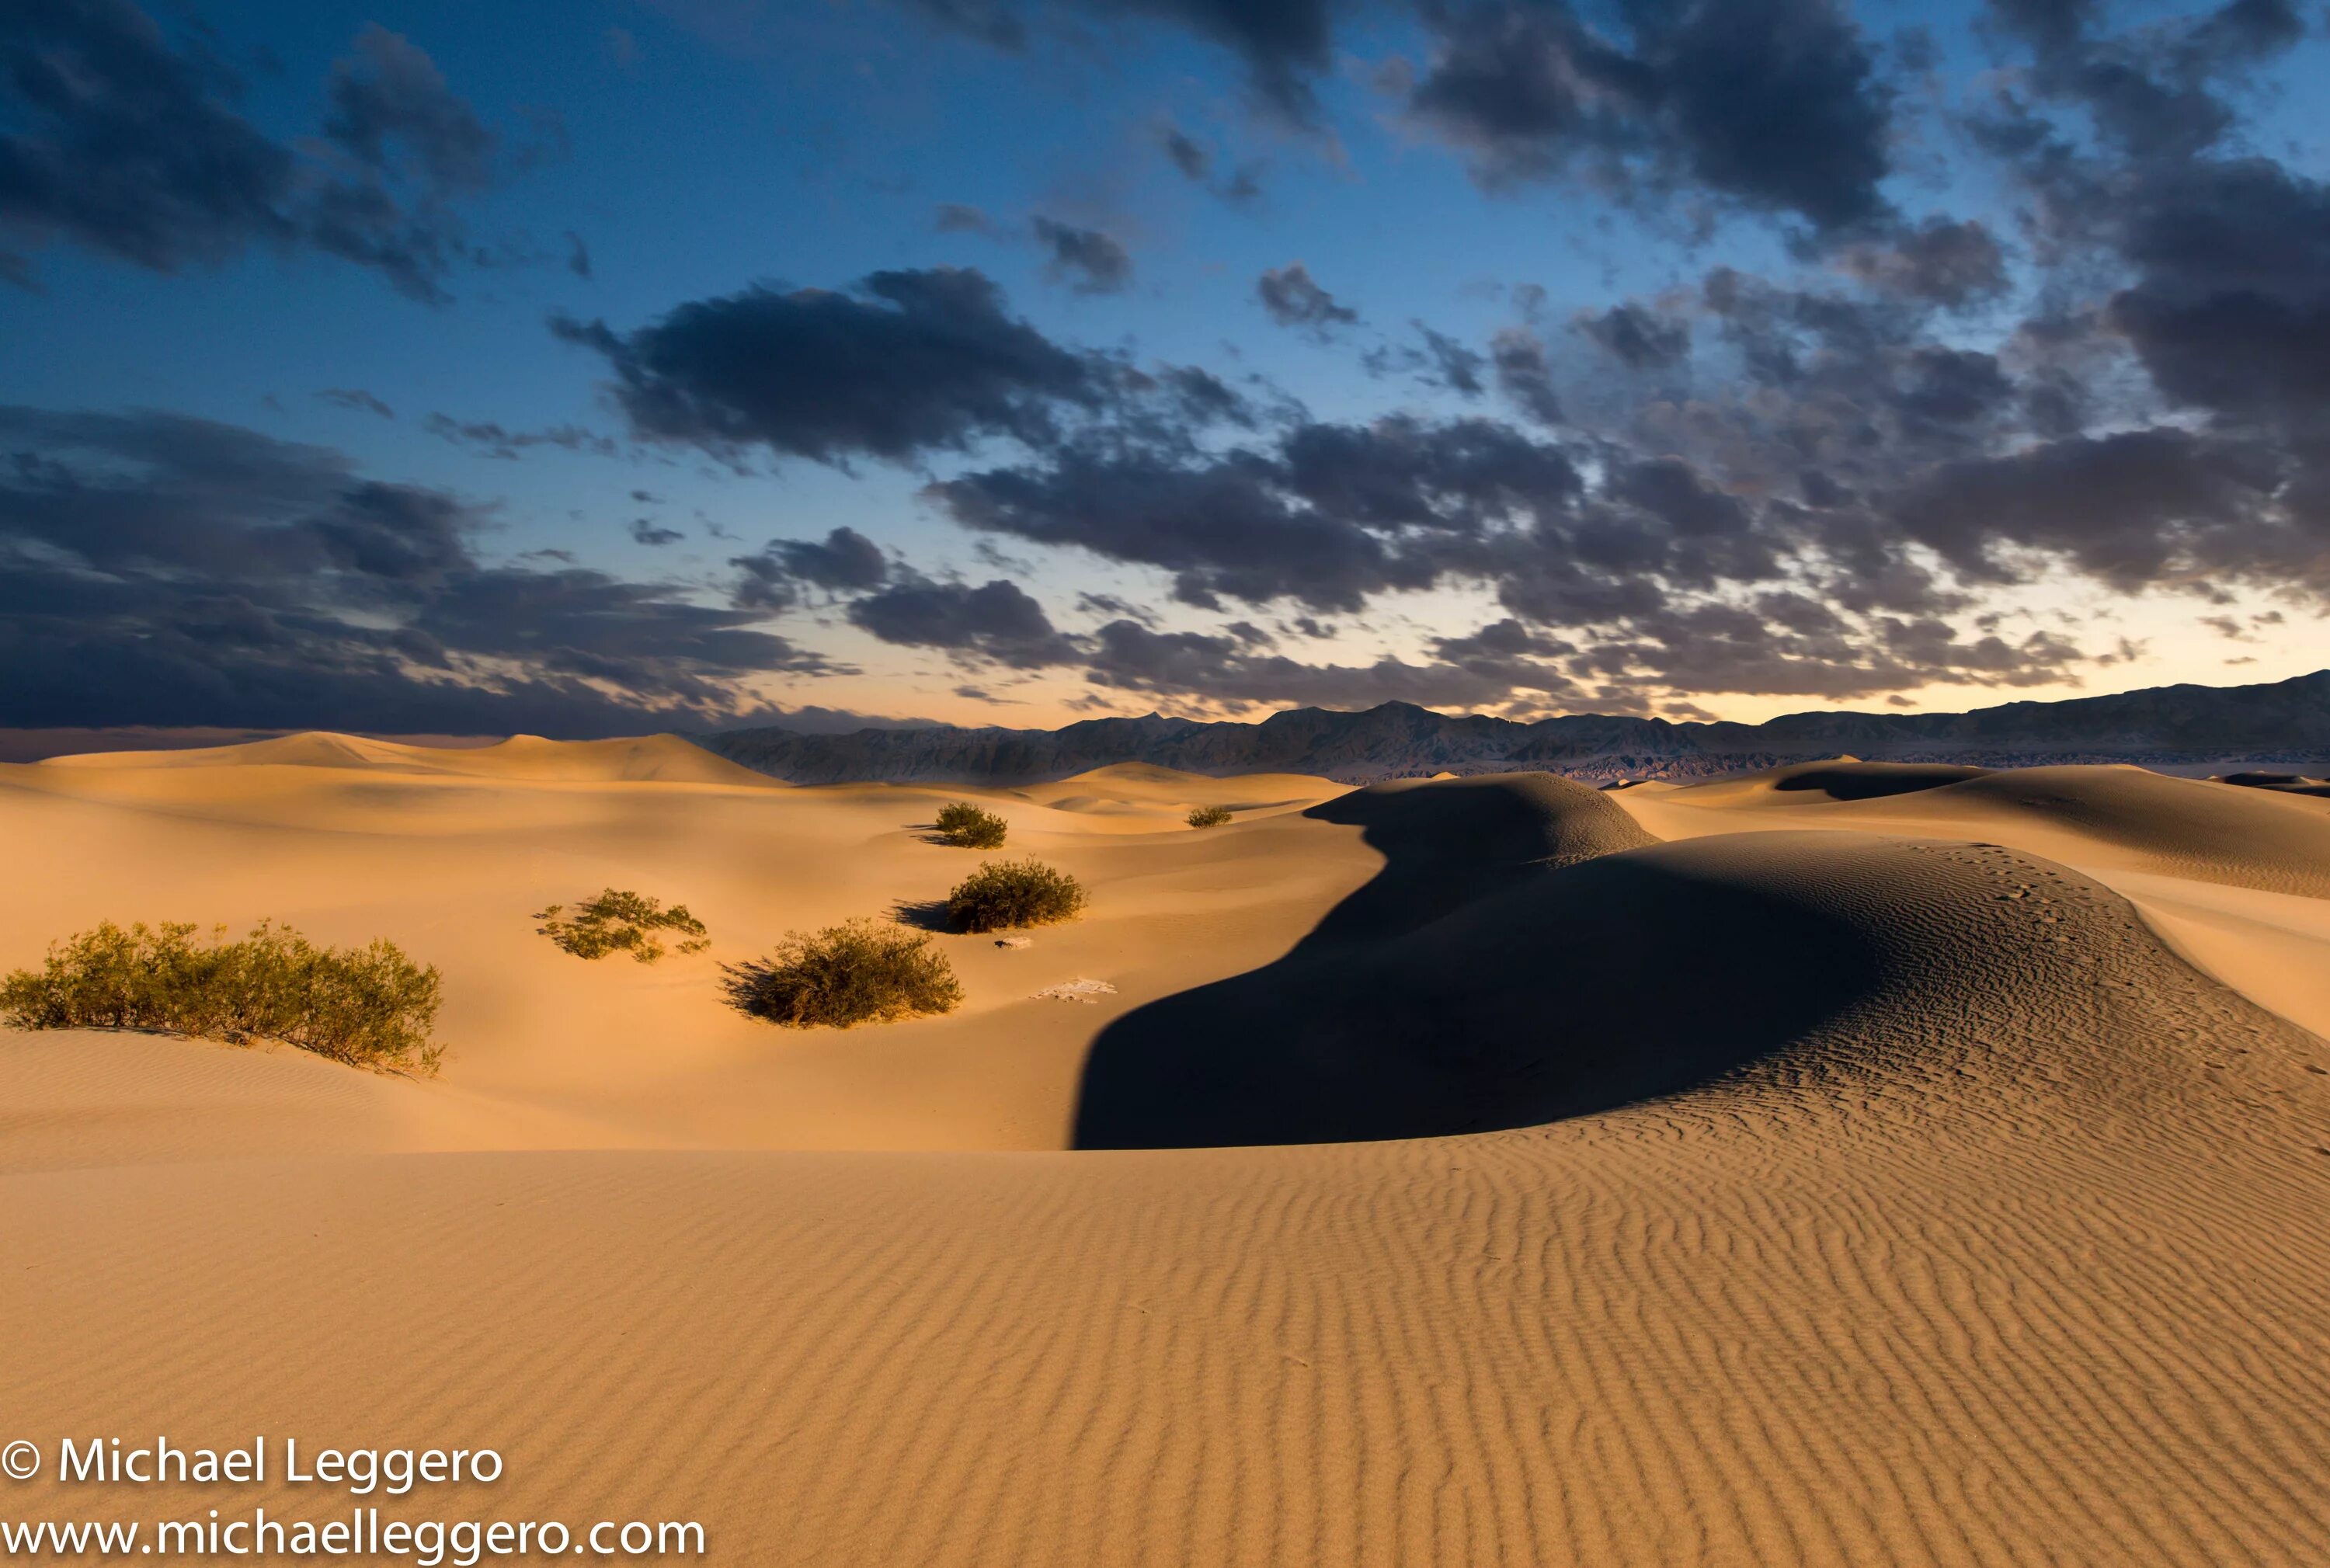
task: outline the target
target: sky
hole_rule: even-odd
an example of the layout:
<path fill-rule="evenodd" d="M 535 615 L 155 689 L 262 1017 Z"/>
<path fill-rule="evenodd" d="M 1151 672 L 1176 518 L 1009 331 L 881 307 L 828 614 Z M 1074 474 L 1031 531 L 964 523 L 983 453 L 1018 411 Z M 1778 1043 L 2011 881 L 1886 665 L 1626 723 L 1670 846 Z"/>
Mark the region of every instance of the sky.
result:
<path fill-rule="evenodd" d="M 2005 0 L 605 0 L 521 5 L 13 0 L 0 28 L 0 727 L 299 729 L 565 736 L 922 721 L 1034 727 L 1146 711 L 1242 719 L 1295 705 L 1756 720 L 1810 709 L 1941 711 L 2168 684 L 2273 681 L 2330 664 L 2330 13 L 2316 0 L 2233 0 L 2221 7 Z"/>

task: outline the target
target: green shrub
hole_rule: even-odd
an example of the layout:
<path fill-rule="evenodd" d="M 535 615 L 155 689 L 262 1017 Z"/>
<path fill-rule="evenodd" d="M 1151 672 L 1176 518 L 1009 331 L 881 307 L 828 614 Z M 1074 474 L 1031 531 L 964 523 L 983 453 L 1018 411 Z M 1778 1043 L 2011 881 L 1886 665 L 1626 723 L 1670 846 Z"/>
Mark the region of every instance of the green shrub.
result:
<path fill-rule="evenodd" d="M 590 902 L 579 906 L 573 919 L 563 918 L 564 905 L 552 904 L 533 917 L 545 923 L 536 928 L 564 951 L 586 959 L 596 959 L 619 949 L 630 951 L 639 963 L 652 964 L 663 955 L 664 948 L 652 933 L 658 930 L 677 930 L 688 939 L 676 944 L 680 953 L 698 953 L 709 946 L 707 929 L 681 904 L 664 909 L 658 900 L 629 891 L 609 888 Z"/>
<path fill-rule="evenodd" d="M 1232 813 L 1226 808 L 1219 806 L 1201 806 L 1192 809 L 1185 819 L 1191 828 L 1206 828 L 1227 825 L 1232 820 Z"/>
<path fill-rule="evenodd" d="M 1088 899 L 1084 889 L 1075 877 L 1032 859 L 1023 861 L 986 863 L 951 892 L 947 904 L 949 923 L 958 930 L 976 933 L 1068 921 L 1082 912 Z"/>
<path fill-rule="evenodd" d="M 441 997 L 439 970 L 416 966 L 393 944 L 380 939 L 361 949 L 317 948 L 290 928 L 262 921 L 242 941 L 227 942 L 223 925 L 202 941 L 191 923 L 135 924 L 126 931 L 109 921 L 51 946 L 43 971 L 17 970 L 0 981 L 0 1020 L 24 1029 L 114 1028 L 213 1038 L 238 1044 L 255 1038 L 277 1040 L 353 1065 L 433 1073 L 442 1049 L 428 1038 Z"/>
<path fill-rule="evenodd" d="M 1008 836 L 1008 823 L 1000 817 L 966 801 L 954 801 L 941 808 L 935 823 L 942 840 L 952 846 L 988 849 L 1002 846 Z"/>
<path fill-rule="evenodd" d="M 789 932 L 768 959 L 722 967 L 730 1004 L 749 1015 L 786 1026 L 847 1026 L 952 1011 L 961 1000 L 961 989 L 944 954 L 932 948 L 930 936 L 897 925 L 860 919 L 813 933 Z"/>

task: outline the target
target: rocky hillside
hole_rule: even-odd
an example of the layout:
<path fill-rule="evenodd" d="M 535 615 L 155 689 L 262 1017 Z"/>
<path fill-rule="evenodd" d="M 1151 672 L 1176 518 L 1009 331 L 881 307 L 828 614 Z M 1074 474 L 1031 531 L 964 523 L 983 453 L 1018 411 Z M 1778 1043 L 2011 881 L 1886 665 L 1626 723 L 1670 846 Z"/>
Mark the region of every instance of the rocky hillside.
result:
<path fill-rule="evenodd" d="M 1755 725 L 1579 714 L 1524 723 L 1478 715 L 1448 715 L 1402 703 L 1351 713 L 1302 707 L 1254 723 L 1208 723 L 1160 716 L 1077 722 L 1055 731 L 939 727 L 810 735 L 770 727 L 702 736 L 707 749 L 758 771 L 799 783 L 884 780 L 1009 784 L 1056 779 L 1107 764 L 1137 761 L 1217 775 L 1277 770 L 1317 774 L 1346 781 L 1536 769 L 1598 782 L 1624 778 L 1697 779 L 1846 753 L 1871 760 L 1957 761 L 1998 768 L 2070 762 L 2302 762 L 2330 759 L 2330 669 L 2275 684 L 2221 688 L 2186 685 L 2051 703 L 2020 702 L 1953 714 L 1797 713 Z"/>

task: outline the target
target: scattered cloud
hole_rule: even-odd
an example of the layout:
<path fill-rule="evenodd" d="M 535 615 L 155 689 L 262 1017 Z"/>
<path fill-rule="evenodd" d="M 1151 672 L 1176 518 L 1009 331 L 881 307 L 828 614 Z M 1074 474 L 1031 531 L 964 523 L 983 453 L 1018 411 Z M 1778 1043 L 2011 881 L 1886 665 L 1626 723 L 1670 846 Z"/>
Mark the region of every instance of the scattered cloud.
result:
<path fill-rule="evenodd" d="M 491 265 L 500 253 L 469 241 L 458 207 L 498 184 L 540 148 L 511 146 L 453 91 L 429 55 L 405 37 L 369 24 L 333 69 L 326 87 L 327 113 L 309 136 L 279 141 L 239 112 L 243 83 L 198 32 L 175 44 L 152 16 L 127 0 L 87 0 L 87 4 L 14 5 L 0 15 L 0 233 L 33 245 L 66 241 L 156 272 L 223 262 L 252 249 L 320 251 L 374 270 L 407 297 L 434 305 L 447 301 L 449 279 L 463 266 Z"/>
<path fill-rule="evenodd" d="M 1303 262 L 1297 261 L 1262 272 L 1256 282 L 1256 296 L 1273 321 L 1281 326 L 1301 329 L 1323 338 L 1340 327 L 1359 323 L 1359 312 L 1339 302 L 1332 294 L 1314 281 Z"/>
<path fill-rule="evenodd" d="M 790 609 L 801 600 L 804 590 L 820 590 L 829 594 L 878 589 L 891 578 L 890 563 L 878 546 L 865 535 L 845 525 L 831 530 L 823 541 L 773 540 L 761 552 L 729 561 L 740 571 L 731 592 L 736 605 L 772 612 Z"/>
<path fill-rule="evenodd" d="M 1476 0 L 1425 11 L 1434 35 L 1432 57 L 1407 87 L 1406 109 L 1416 123 L 1466 151 L 1482 183 L 1501 190 L 1562 177 L 1661 193 L 1697 189 L 1745 208 L 1797 218 L 1823 234 L 1852 231 L 1884 219 L 1890 209 L 1879 186 L 1890 172 L 1890 97 L 1856 23 L 1832 0 L 1688 0 L 1618 7 L 1606 32 L 1566 0 Z"/>
<path fill-rule="evenodd" d="M 980 439 L 1003 435 L 1034 442 L 1051 436 L 1062 408 L 1094 408 L 1111 392 L 1114 369 L 1100 357 L 1063 348 L 1006 310 L 1000 289 L 977 269 L 944 268 L 875 273 L 848 291 L 766 288 L 683 304 L 647 326 L 619 334 L 602 323 L 553 317 L 554 334 L 601 356 L 613 375 L 612 393 L 639 439 L 695 446 L 734 460 L 753 447 L 829 464 L 861 456 L 905 463 L 933 450 L 963 450 Z"/>
<path fill-rule="evenodd" d="M 392 408 L 377 396 L 362 389 L 342 388 L 328 388 L 317 391 L 314 395 L 318 401 L 346 410 L 369 413 L 392 421 L 396 417 Z"/>
<path fill-rule="evenodd" d="M 1122 243 L 1103 231 L 1069 225 L 1039 214 L 1031 219 L 1031 231 L 1047 258 L 1047 273 L 1055 280 L 1066 282 L 1078 293 L 1103 294 L 1121 292 L 1131 284 L 1134 269 L 1131 257 Z"/>
<path fill-rule="evenodd" d="M 565 563 L 563 552 L 532 552 L 535 565 L 496 565 L 477 553 L 492 518 L 487 510 L 445 491 L 366 477 L 342 454 L 185 415 L 74 413 L 0 406 L 0 439 L 17 458 L 0 477 L 0 656 L 14 673 L 0 698 L 0 726 L 209 724 L 270 729 L 335 727 L 385 732 L 609 734 L 735 719 L 762 712 L 743 684 L 758 675 L 811 676 L 838 667 L 752 624 L 751 613 L 696 604 L 671 584 L 629 581 Z"/>
<path fill-rule="evenodd" d="M 510 430 L 495 421 L 462 421 L 439 411 L 424 417 L 421 427 L 428 435 L 497 459 L 515 460 L 529 449 L 546 447 L 604 457 L 614 457 L 620 449 L 614 439 L 578 426 L 563 425 L 538 430 Z"/>

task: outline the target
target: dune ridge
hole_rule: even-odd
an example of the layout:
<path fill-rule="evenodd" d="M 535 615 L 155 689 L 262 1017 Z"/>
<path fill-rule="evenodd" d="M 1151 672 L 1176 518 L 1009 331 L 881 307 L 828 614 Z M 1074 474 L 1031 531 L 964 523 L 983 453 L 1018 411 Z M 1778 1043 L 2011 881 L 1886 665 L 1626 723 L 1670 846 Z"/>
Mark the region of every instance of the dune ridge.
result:
<path fill-rule="evenodd" d="M 2330 895 L 2330 808 L 2306 797 L 2164 775 L 2124 766 L 2032 768 L 2000 771 L 1912 769 L 1842 760 L 1776 770 L 1717 783 L 1643 794 L 1626 791 L 1627 809 L 1660 833 L 1726 832 L 1779 826 L 1792 809 L 1802 825 L 1842 827 L 1856 822 L 1879 830 L 1899 825 L 1966 835 L 1984 832 L 2083 864 L 2092 861 L 2186 878 L 2316 897 Z"/>
<path fill-rule="evenodd" d="M 425 746 L 326 732 L 309 732 L 258 741 L 169 751 L 97 752 L 49 758 L 35 767 L 106 771 L 270 766 L 350 769 L 480 778 L 573 782 L 688 782 L 781 789 L 779 782 L 714 754 L 675 734 L 596 741 L 554 741 L 521 734 L 480 746 Z"/>

